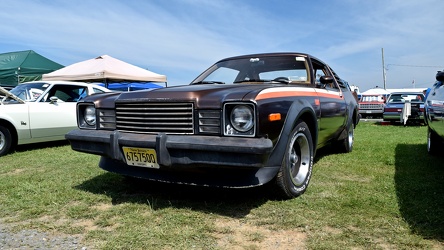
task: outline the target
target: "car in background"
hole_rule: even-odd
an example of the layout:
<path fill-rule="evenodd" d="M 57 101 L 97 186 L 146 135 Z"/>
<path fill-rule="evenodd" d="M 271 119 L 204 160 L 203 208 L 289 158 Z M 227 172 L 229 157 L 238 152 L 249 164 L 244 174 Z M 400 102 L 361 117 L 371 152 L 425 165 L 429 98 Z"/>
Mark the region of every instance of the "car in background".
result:
<path fill-rule="evenodd" d="M 68 132 L 66 136 L 73 150 L 102 156 L 98 166 L 105 170 L 126 176 L 164 182 L 230 188 L 246 188 L 272 183 L 277 187 L 276 196 L 291 198 L 301 195 L 307 188 L 312 175 L 313 161 L 317 149 L 335 143 L 334 152 L 352 152 L 355 127 L 359 121 L 358 103 L 347 82 L 341 79 L 329 66 L 313 56 L 302 53 L 266 53 L 240 56 L 223 59 L 212 65 L 188 85 L 160 88 L 149 91 L 122 92 L 87 97 L 77 104 L 79 129 Z"/>
<path fill-rule="evenodd" d="M 76 114 L 76 105 L 78 101 L 91 94 L 109 92 L 106 88 L 91 84 L 78 82 L 50 81 L 34 81 L 20 84 L 9 91 L 0 87 L 0 92 L 3 97 L 0 100 L 0 156 L 4 155 L 14 149 L 16 145 L 28 144 L 32 143 L 63 140 L 66 133 L 77 127 Z"/>
<path fill-rule="evenodd" d="M 424 120 L 424 92 L 395 92 L 391 93 L 384 107 L 383 116 L 383 121 L 387 121 L 392 123 L 396 123 L 398 122 L 404 125 L 408 123 L 422 123 Z"/>
<path fill-rule="evenodd" d="M 427 149 L 430 154 L 442 155 L 444 147 L 444 85 L 444 71 L 439 71 L 436 76 L 436 82 L 428 95 L 425 105 L 425 122 L 428 127 L 427 138 Z"/>
<path fill-rule="evenodd" d="M 373 95 L 361 95 L 360 99 L 359 100 L 359 113 L 361 114 L 362 118 L 372 117 L 373 118 L 381 118 L 383 114 L 385 102 L 385 98 L 384 95 L 380 94 L 375 94 Z"/>

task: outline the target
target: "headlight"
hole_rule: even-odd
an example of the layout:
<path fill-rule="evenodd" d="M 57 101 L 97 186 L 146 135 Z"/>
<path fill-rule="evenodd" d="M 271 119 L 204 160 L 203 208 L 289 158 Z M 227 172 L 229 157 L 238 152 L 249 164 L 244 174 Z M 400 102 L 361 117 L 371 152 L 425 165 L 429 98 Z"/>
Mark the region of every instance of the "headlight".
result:
<path fill-rule="evenodd" d="M 236 105 L 231 112 L 230 119 L 231 125 L 232 123 L 233 128 L 240 132 L 246 132 L 250 130 L 253 127 L 254 123 L 253 117 L 254 119 L 253 111 L 249 106 L 241 105 Z"/>
<path fill-rule="evenodd" d="M 95 107 L 93 103 L 78 103 L 77 108 L 77 115 L 78 127 L 82 129 L 96 129 L 97 120 L 96 115 L 96 111 Z"/>
<path fill-rule="evenodd" d="M 87 106 L 84 111 L 84 119 L 86 123 L 90 126 L 95 126 L 96 124 L 96 120 L 95 107 L 93 106 Z"/>
<path fill-rule="evenodd" d="M 256 129 L 256 112 L 254 103 L 242 102 L 235 102 L 231 103 L 225 103 L 223 110 L 224 115 L 223 125 L 224 135 L 229 136 L 237 136 L 254 137 Z"/>

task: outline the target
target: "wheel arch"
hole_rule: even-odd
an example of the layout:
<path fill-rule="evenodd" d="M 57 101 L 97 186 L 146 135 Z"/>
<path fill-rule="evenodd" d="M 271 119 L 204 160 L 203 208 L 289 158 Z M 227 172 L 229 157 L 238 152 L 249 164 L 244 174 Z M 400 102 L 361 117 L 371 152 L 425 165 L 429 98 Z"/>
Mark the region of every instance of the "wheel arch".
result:
<path fill-rule="evenodd" d="M 313 149 L 313 154 L 315 155 L 318 138 L 318 125 L 316 113 L 311 104 L 306 100 L 302 100 L 293 103 L 289 110 L 283 127 L 278 140 L 275 145 L 273 151 L 270 156 L 267 165 L 273 167 L 282 165 L 283 156 L 284 157 L 287 144 L 290 138 L 290 134 L 297 124 L 297 120 L 301 120 L 305 122 L 309 128 L 312 137 Z"/>

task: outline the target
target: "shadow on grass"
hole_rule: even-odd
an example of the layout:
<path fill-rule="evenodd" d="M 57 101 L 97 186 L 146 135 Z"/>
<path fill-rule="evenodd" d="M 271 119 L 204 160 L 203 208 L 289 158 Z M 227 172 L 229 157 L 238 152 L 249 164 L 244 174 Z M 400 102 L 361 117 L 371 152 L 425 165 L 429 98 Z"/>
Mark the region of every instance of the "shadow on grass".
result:
<path fill-rule="evenodd" d="M 230 189 L 194 186 L 158 182 L 126 177 L 111 173 L 104 173 L 84 182 L 76 187 L 77 189 L 97 194 L 105 194 L 112 198 L 112 202 L 114 205 L 128 202 L 133 203 L 146 204 L 155 210 L 173 207 L 178 208 L 186 208 L 211 213 L 215 213 L 235 218 L 241 218 L 250 213 L 251 209 L 258 207 L 269 200 L 273 200 L 273 192 L 268 185 L 258 187 L 243 189 Z"/>
<path fill-rule="evenodd" d="M 395 182 L 399 206 L 402 217 L 409 224 L 411 231 L 424 237 L 440 240 L 444 240 L 444 157 L 440 157 L 430 156 L 427 152 L 425 144 L 400 144 L 396 146 L 395 155 Z"/>
<path fill-rule="evenodd" d="M 37 143 L 36 143 L 20 145 L 16 146 L 14 151 L 13 151 L 9 153 L 17 152 L 21 152 L 33 150 L 43 149 L 52 147 L 56 147 L 69 145 L 69 142 L 66 140 L 62 140 L 58 141 L 54 141 Z"/>
<path fill-rule="evenodd" d="M 129 202 L 149 205 L 153 209 L 162 209 L 171 207 L 180 208 L 189 208 L 210 213 L 215 213 L 235 218 L 242 218 L 250 213 L 251 210 L 260 206 L 268 201 L 273 201 L 282 200 L 277 192 L 280 192 L 274 184 L 273 180 L 265 185 L 257 187 L 232 189 L 228 188 L 222 188 L 195 186 L 166 183 L 127 177 L 108 172 L 90 179 L 75 187 L 77 189 L 96 194 L 105 194 L 112 198 L 112 203 L 116 205 Z M 332 153 L 333 148 L 324 148 L 319 151 L 314 160 L 315 163 L 324 156 Z"/>

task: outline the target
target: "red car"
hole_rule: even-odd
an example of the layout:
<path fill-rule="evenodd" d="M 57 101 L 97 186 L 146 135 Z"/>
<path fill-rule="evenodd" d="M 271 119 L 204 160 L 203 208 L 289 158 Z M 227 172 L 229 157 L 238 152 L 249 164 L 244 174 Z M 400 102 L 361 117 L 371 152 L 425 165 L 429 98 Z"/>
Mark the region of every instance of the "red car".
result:
<path fill-rule="evenodd" d="M 317 149 L 333 142 L 344 152 L 351 152 L 353 145 L 354 129 L 359 120 L 358 106 L 347 82 L 343 81 L 329 66 L 316 58 L 304 53 L 270 53 L 239 56 L 221 60 L 206 70 L 189 85 L 164 88 L 150 91 L 124 92 L 85 98 L 77 107 L 79 129 L 69 132 L 66 136 L 74 150 L 101 155 L 99 166 L 106 170 L 128 176 L 166 182 L 196 185 L 243 188 L 261 185 L 272 181 L 279 187 L 282 195 L 289 198 L 301 195 L 307 188 L 312 175 L 313 159 Z"/>
<path fill-rule="evenodd" d="M 364 118 L 368 117 L 377 118 L 382 117 L 383 112 L 385 103 L 385 99 L 384 95 L 379 94 L 376 94 L 372 95 L 362 95 L 359 101 L 359 111 L 362 117 Z"/>

